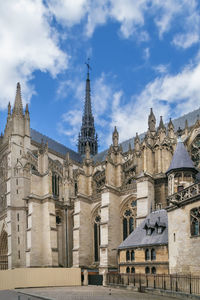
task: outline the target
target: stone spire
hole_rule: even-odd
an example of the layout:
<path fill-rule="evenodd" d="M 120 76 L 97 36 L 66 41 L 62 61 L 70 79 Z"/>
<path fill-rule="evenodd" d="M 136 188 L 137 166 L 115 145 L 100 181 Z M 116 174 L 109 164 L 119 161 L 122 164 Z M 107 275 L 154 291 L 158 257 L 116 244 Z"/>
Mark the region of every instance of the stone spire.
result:
<path fill-rule="evenodd" d="M 21 96 L 21 87 L 19 82 L 18 81 L 17 86 L 15 101 L 13 110 L 13 114 L 23 116 L 23 106 Z"/>
<path fill-rule="evenodd" d="M 151 132 L 155 132 L 156 130 L 156 120 L 155 116 L 153 112 L 153 111 L 152 107 L 150 110 L 150 114 L 148 120 L 148 127 L 150 128 L 148 128 Z"/>
<path fill-rule="evenodd" d="M 95 134 L 94 118 L 92 112 L 91 102 L 90 87 L 90 78 L 89 73 L 90 67 L 89 63 L 90 62 L 86 63 L 88 69 L 87 72 L 86 87 L 85 96 L 84 113 L 82 119 L 82 124 L 80 133 L 78 139 L 78 150 L 79 154 L 84 155 L 85 155 L 87 141 L 90 148 L 90 154 L 93 155 L 97 154 L 98 150 L 98 139 L 97 134 Z"/>
<path fill-rule="evenodd" d="M 158 129 L 159 130 L 163 129 L 164 131 L 166 129 L 163 122 L 162 116 L 160 116 L 160 121 Z"/>
<path fill-rule="evenodd" d="M 118 147 L 119 141 L 119 134 L 115 125 L 114 131 L 112 136 L 113 144 L 114 147 Z"/>

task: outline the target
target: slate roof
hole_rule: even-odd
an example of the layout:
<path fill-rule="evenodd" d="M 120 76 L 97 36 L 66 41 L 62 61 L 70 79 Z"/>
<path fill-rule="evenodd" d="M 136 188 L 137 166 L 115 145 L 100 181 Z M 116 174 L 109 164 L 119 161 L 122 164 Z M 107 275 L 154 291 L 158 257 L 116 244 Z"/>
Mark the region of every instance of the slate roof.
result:
<path fill-rule="evenodd" d="M 33 129 L 31 129 L 31 139 L 41 144 L 42 138 L 44 142 L 48 142 L 48 144 L 49 148 L 65 156 L 68 151 L 71 159 L 80 163 L 82 161 L 82 157 L 78 153 L 46 136 Z M 188 124 L 188 126 L 193 126 L 196 121 L 198 115 L 200 115 L 200 108 L 198 109 L 193 111 L 187 114 L 186 114 L 179 118 L 172 120 L 174 127 L 174 128 L 176 132 L 179 126 L 183 129 L 185 126 L 185 122 L 187 118 Z M 127 152 L 129 148 L 129 143 L 131 144 L 131 148 L 134 149 L 134 137 L 133 137 L 121 143 L 123 151 L 123 152 Z M 95 162 L 99 162 L 104 161 L 108 152 L 108 149 L 99 153 L 93 157 L 94 161 Z M 139 134 L 140 140 L 143 140 L 145 136 L 145 133 Z"/>
<path fill-rule="evenodd" d="M 156 245 L 164 245 L 168 244 L 168 218 L 166 210 L 162 209 L 163 210 L 156 211 L 149 214 L 146 218 L 119 246 L 118 249 L 122 249 L 138 247 Z M 156 223 L 160 222 L 161 224 L 166 226 L 161 234 L 158 234 L 156 229 L 154 229 L 151 235 L 147 235 L 146 233 L 146 229 L 144 229 L 144 228 L 146 224 L 150 224 L 154 227 Z"/>
<path fill-rule="evenodd" d="M 173 170 L 184 169 L 193 169 L 197 172 L 191 159 L 188 152 L 185 147 L 183 143 L 184 142 L 178 142 L 176 148 L 176 149 L 172 158 L 171 164 L 170 165 L 166 173 L 168 173 Z"/>
<path fill-rule="evenodd" d="M 52 150 L 65 156 L 68 151 L 71 159 L 75 161 L 80 163 L 82 160 L 81 156 L 76 152 L 65 146 L 46 136 L 33 129 L 31 129 L 31 139 L 36 142 L 39 143 L 43 142 L 42 141 L 42 139 L 44 143 L 48 142 L 48 147 Z"/>
<path fill-rule="evenodd" d="M 184 115 L 179 118 L 172 120 L 174 126 L 174 130 L 177 131 L 180 126 L 182 130 L 184 127 L 185 129 L 185 123 L 186 119 L 188 121 L 188 125 L 189 127 L 195 124 L 198 114 L 200 117 L 200 108 L 198 109 L 193 111 L 189 113 Z M 131 148 L 134 149 L 134 137 L 133 137 L 121 143 L 123 151 L 123 152 L 127 152 L 129 148 L 129 143 L 131 144 Z M 95 162 L 100 161 L 98 162 L 104 161 L 108 152 L 108 149 L 94 156 L 94 160 Z M 145 133 L 143 133 L 139 135 L 140 140 L 143 140 L 145 136 Z M 167 126 L 167 124 L 164 125 Z"/>

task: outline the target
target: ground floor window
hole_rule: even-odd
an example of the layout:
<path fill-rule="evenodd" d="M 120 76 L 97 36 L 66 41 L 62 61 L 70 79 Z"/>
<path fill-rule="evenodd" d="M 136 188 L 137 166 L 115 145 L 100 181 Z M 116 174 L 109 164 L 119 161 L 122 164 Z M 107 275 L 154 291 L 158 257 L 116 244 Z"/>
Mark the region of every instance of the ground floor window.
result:
<path fill-rule="evenodd" d="M 150 269 L 151 268 L 147 267 L 145 269 L 145 274 L 149 274 L 150 273 Z"/>
<path fill-rule="evenodd" d="M 152 274 L 156 274 L 156 268 L 154 267 L 152 267 L 151 272 Z"/>

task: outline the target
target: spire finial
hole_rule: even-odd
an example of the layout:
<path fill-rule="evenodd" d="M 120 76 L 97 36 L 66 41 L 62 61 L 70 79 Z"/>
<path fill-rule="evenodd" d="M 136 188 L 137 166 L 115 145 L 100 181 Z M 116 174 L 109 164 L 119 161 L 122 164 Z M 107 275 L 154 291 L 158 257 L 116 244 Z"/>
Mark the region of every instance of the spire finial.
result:
<path fill-rule="evenodd" d="M 113 137 L 113 145 L 114 147 L 118 147 L 119 138 L 119 134 L 115 125 L 113 134 L 112 139 Z"/>
<path fill-rule="evenodd" d="M 153 110 L 154 109 L 150 108 L 150 114 L 148 120 L 148 125 L 149 129 L 151 132 L 155 132 L 156 130 L 155 128 L 156 124 L 156 120 L 155 116 L 153 112 Z"/>
<path fill-rule="evenodd" d="M 163 117 L 161 116 L 160 116 L 160 121 L 159 125 L 158 130 L 162 129 L 166 129 L 165 128 L 163 121 Z"/>
<path fill-rule="evenodd" d="M 90 63 L 90 58 L 88 58 L 86 63 L 85 63 L 87 67 L 87 78 L 89 81 L 89 71 L 91 70 Z"/>
<path fill-rule="evenodd" d="M 11 105 L 9 101 L 8 106 L 8 116 L 12 115 L 11 114 Z"/>
<path fill-rule="evenodd" d="M 14 114 L 19 115 L 23 115 L 23 108 L 21 96 L 21 87 L 19 82 L 18 81 L 17 86 L 15 101 L 13 111 Z"/>

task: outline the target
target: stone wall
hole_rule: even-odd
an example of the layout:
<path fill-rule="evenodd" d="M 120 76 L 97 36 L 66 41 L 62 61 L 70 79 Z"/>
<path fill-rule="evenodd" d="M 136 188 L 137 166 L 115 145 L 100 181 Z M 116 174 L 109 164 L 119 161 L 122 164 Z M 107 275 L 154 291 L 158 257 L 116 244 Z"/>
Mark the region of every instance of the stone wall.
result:
<path fill-rule="evenodd" d="M 176 273 L 200 275 L 200 258 L 199 254 L 200 244 L 200 236 L 195 236 L 191 237 L 190 220 L 190 209 L 200 206 L 200 199 L 194 203 L 187 204 L 187 205 L 180 208 L 177 208 L 171 211 L 168 211 L 168 221 L 169 231 L 168 235 L 169 239 L 169 258 L 170 256 L 169 264 L 170 272 L 171 274 Z"/>

